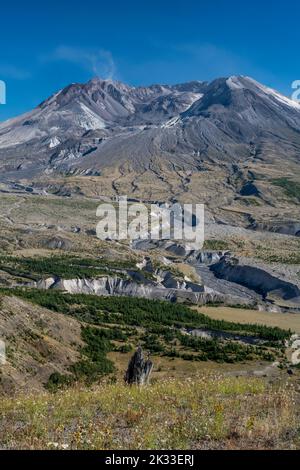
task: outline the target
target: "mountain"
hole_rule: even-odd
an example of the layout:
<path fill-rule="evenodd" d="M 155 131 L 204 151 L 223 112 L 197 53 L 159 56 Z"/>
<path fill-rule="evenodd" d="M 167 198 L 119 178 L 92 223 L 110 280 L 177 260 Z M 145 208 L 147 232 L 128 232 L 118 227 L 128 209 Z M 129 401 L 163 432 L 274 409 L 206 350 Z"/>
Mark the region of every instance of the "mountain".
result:
<path fill-rule="evenodd" d="M 265 177 L 278 178 L 284 175 L 292 177 L 299 175 L 300 135 L 300 105 L 275 91 L 262 85 L 249 77 L 234 76 L 227 78 L 220 78 L 210 82 L 195 81 L 177 85 L 155 85 L 147 87 L 131 87 L 120 82 L 95 78 L 84 84 L 72 84 L 52 96 L 30 112 L 0 124 L 0 182 L 25 180 L 31 184 L 45 186 L 63 184 L 72 187 L 70 177 L 86 176 L 99 178 L 94 185 L 94 191 L 103 194 L 127 194 L 146 199 L 179 199 L 188 195 L 193 201 L 200 196 L 206 202 L 214 200 L 217 205 L 227 204 L 236 193 L 268 197 L 255 181 Z M 76 179 L 76 185 L 86 193 L 85 183 Z M 215 199 L 214 192 L 219 193 Z"/>
<path fill-rule="evenodd" d="M 134 136 L 141 131 L 141 126 L 153 128 L 159 128 L 162 123 L 186 110 L 201 96 L 205 85 L 200 82 L 174 86 L 163 86 L 157 85 L 146 87 L 132 88 L 119 82 L 108 80 L 93 79 L 84 85 L 78 84 L 72 84 L 49 98 L 32 111 L 0 125 L 0 149 L 1 173 L 17 172 L 16 177 L 31 174 L 32 170 L 36 173 L 48 169 L 73 169 L 81 159 L 84 167 L 84 157 L 106 145 L 106 140 L 110 141 L 127 136 Z M 101 159 L 94 166 L 98 169 L 102 167 Z"/>

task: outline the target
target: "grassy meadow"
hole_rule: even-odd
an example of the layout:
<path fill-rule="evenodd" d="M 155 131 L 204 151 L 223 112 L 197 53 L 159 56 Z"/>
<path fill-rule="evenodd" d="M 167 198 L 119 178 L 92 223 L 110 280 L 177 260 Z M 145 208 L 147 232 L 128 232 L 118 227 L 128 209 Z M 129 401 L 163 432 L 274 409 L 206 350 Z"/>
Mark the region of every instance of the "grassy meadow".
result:
<path fill-rule="evenodd" d="M 176 449 L 298 449 L 300 442 L 299 423 L 299 412 L 295 413 L 296 394 L 292 385 L 286 384 L 269 385 L 260 378 L 237 378 L 203 375 L 192 379 L 160 381 L 143 388 L 126 386 L 122 383 L 105 383 L 89 388 L 73 388 L 52 394 L 47 392 L 37 395 L 31 395 L 2 399 L 0 405 L 0 445 L 2 449 Z"/>

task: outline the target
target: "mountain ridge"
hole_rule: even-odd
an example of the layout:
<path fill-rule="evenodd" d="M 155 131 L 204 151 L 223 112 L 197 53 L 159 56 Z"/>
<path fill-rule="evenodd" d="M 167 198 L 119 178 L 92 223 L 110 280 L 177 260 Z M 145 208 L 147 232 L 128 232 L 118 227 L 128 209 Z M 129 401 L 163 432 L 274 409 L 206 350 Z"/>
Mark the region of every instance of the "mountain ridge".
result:
<path fill-rule="evenodd" d="M 216 79 L 210 82 L 195 81 L 174 85 L 152 85 L 148 87 L 131 87 L 120 82 L 95 78 L 84 84 L 72 84 L 55 93 L 32 111 L 0 124 L 0 182 L 20 181 L 43 188 L 56 187 L 87 194 L 91 191 L 87 178 L 96 178 L 93 182 L 94 194 L 107 195 L 120 195 L 125 194 L 146 200 L 201 200 L 216 207 L 230 206 L 236 198 L 243 195 L 243 187 L 252 187 L 256 196 L 263 204 L 276 205 L 273 193 L 264 181 L 283 177 L 299 179 L 300 131 L 300 105 L 249 77 L 231 76 Z"/>

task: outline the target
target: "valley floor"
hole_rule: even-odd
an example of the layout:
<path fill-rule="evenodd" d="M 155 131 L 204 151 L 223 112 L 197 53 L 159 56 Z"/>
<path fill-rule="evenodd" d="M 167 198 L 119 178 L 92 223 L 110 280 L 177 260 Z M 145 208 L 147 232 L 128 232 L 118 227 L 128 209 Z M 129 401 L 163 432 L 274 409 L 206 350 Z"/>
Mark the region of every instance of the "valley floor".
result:
<path fill-rule="evenodd" d="M 209 267 L 230 252 L 230 262 L 234 258 L 252 274 L 251 280 L 260 273 L 265 284 L 273 277 L 297 293 L 300 287 L 299 260 L 300 238 L 270 231 L 250 230 L 230 219 L 228 223 L 206 223 L 206 243 L 198 257 L 189 256 L 179 245 L 169 246 L 136 247 L 127 243 L 102 242 L 95 236 L 97 199 L 78 197 L 65 198 L 52 195 L 0 193 L 0 337 L 6 344 L 6 362 L 0 368 L 0 449 L 300 449 L 299 379 L 300 369 L 290 356 L 297 353 L 299 336 L 292 338 L 292 333 L 300 334 L 299 304 L 283 303 L 282 298 L 262 296 L 248 286 L 216 277 Z M 150 385 L 144 388 L 126 387 L 122 380 L 129 360 L 138 345 L 150 352 L 154 365 Z M 177 302 L 158 301 L 159 295 L 174 290 L 184 292 Z M 187 302 L 194 291 L 203 302 Z M 149 299 L 138 296 L 146 286 L 150 290 Z"/>
<path fill-rule="evenodd" d="M 269 326 L 274 326 L 285 329 L 290 329 L 300 335 L 300 317 L 298 314 L 290 313 L 285 313 L 267 312 L 244 308 L 237 308 L 222 306 L 215 307 L 211 306 L 203 306 L 199 307 L 192 307 L 196 310 L 209 316 L 211 319 L 224 320 L 241 323 L 243 324 L 252 323 Z"/>

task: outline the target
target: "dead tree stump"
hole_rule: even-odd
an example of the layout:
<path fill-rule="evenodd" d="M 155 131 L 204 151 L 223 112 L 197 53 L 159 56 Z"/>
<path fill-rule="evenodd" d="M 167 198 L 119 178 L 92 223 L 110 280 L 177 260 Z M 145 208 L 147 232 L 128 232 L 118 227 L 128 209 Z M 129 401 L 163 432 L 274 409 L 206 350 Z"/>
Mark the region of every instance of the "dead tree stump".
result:
<path fill-rule="evenodd" d="M 153 368 L 153 363 L 149 359 L 149 355 L 145 360 L 143 352 L 140 345 L 137 350 L 129 361 L 128 368 L 125 374 L 124 378 L 126 383 L 130 385 L 136 384 L 137 385 L 144 385 L 149 382 L 149 378 Z"/>

